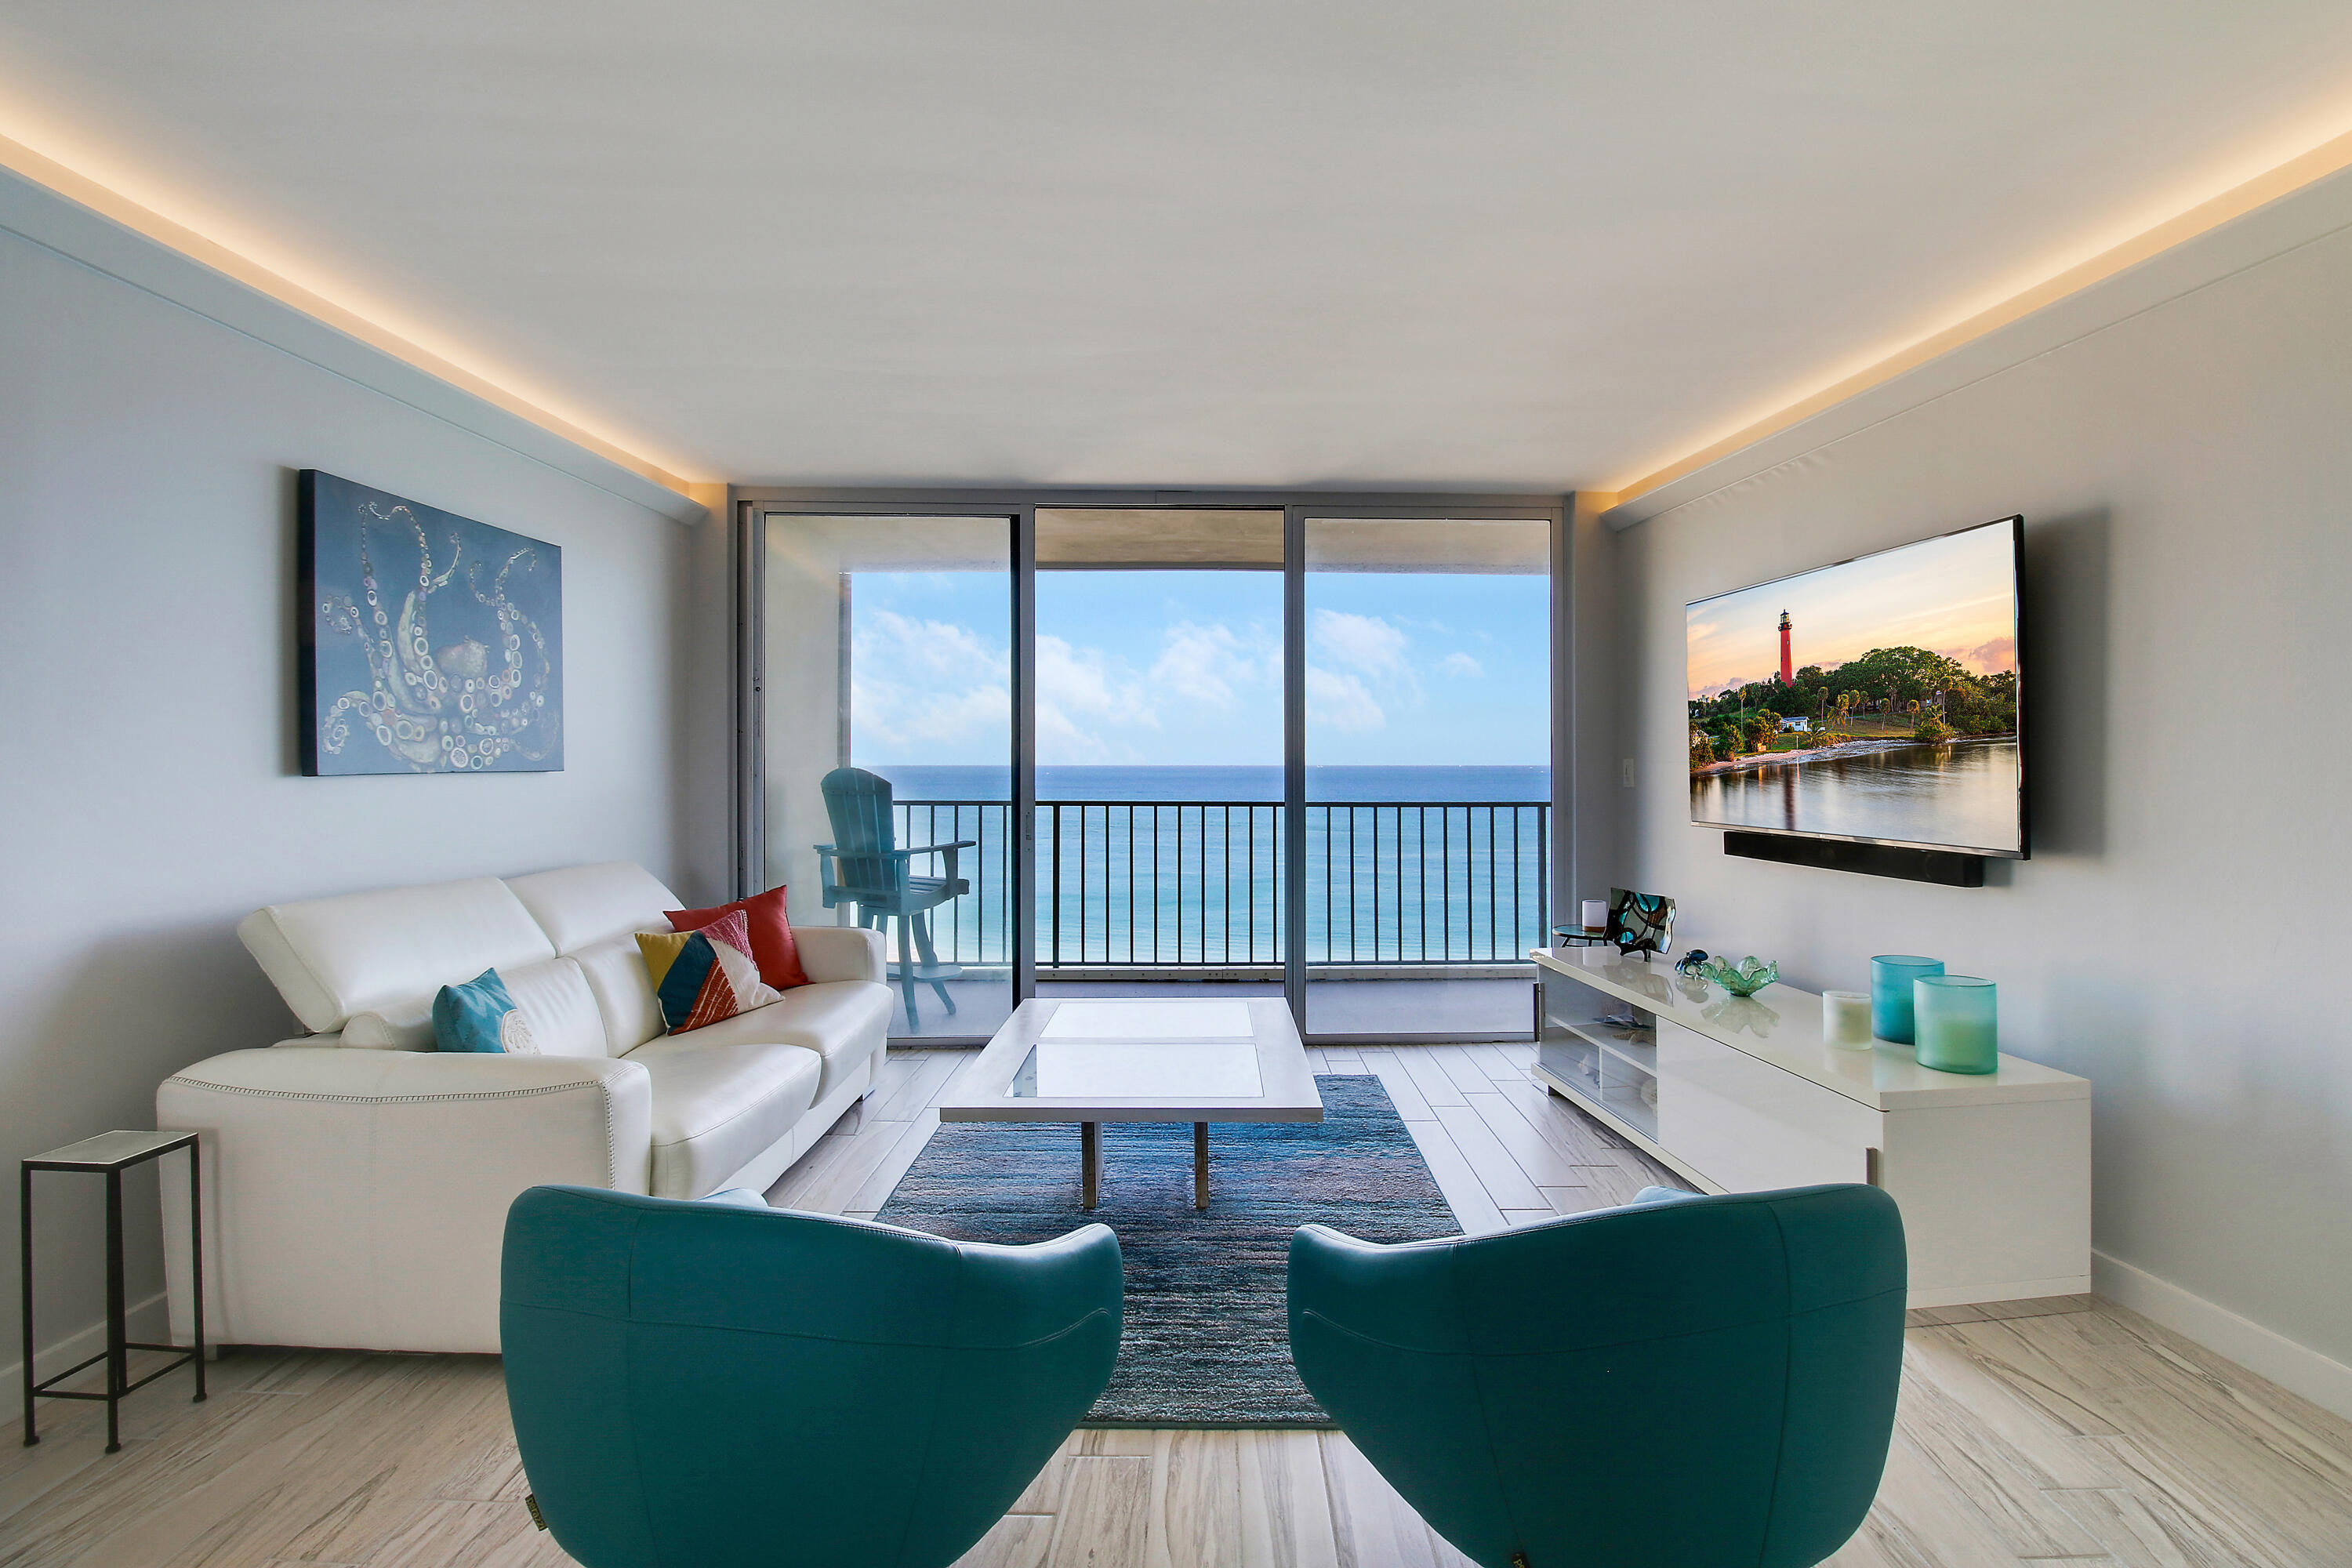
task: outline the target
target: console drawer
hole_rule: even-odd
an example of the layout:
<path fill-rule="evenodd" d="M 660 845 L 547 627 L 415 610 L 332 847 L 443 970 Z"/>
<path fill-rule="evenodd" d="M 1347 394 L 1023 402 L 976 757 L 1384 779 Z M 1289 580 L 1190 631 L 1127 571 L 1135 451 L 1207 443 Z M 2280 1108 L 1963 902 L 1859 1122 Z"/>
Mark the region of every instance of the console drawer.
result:
<path fill-rule="evenodd" d="M 1725 1192 L 1755 1191 L 1830 1183 L 1868 1181 L 1870 1149 L 1884 1148 L 1884 1115 L 1846 1097 L 1663 1018 L 1657 1025 L 1658 1121 L 1663 1143 Z"/>

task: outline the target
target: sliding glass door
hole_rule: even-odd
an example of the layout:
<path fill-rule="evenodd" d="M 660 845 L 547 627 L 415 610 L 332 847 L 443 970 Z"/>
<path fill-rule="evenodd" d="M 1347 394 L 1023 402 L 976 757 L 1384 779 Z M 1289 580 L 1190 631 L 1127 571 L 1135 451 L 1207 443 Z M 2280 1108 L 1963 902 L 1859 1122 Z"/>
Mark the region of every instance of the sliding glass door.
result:
<path fill-rule="evenodd" d="M 1532 1015 L 1530 947 L 1544 941 L 1560 863 L 1551 775 L 1552 568 L 1561 510 L 1537 498 L 1439 506 L 1267 495 L 1225 504 L 1154 505 L 1111 491 L 1087 497 L 876 498 L 868 509 L 831 497 L 750 503 L 744 512 L 749 606 L 742 881 L 787 888 L 795 922 L 856 924 L 882 931 L 889 954 L 897 1039 L 979 1042 L 1030 995 L 1286 994 L 1310 1040 L 1526 1037 Z"/>
<path fill-rule="evenodd" d="M 1041 996 L 1090 995 L 1281 994 L 1283 955 L 1281 861 L 1284 748 L 1282 637 L 1284 513 L 1278 509 L 1039 508 L 1036 516 L 1037 984 Z"/>
<path fill-rule="evenodd" d="M 795 923 L 859 925 L 883 931 L 897 994 L 894 1037 L 986 1037 L 1014 1005 L 1014 937 L 1013 522 L 1005 517 L 770 515 L 764 518 L 761 558 L 764 652 L 761 783 L 766 885 L 786 886 Z"/>
<path fill-rule="evenodd" d="M 1545 941 L 1550 864 L 1550 524 L 1543 520 L 1308 516 L 1304 522 L 1304 1025 L 1309 1037 L 1507 1037 L 1530 1029 L 1533 1003 L 1527 950 Z"/>

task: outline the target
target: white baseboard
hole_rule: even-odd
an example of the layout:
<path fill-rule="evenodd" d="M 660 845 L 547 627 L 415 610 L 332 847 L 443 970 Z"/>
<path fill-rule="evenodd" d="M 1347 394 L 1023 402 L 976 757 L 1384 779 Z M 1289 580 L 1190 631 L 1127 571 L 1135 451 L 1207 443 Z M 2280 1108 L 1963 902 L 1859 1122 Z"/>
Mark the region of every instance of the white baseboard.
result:
<path fill-rule="evenodd" d="M 44 1377 L 106 1349 L 105 1321 L 101 1318 L 66 1336 L 37 1348 L 37 1364 Z M 129 1304 L 125 1314 L 129 1338 L 152 1343 L 168 1342 L 169 1330 L 166 1292 L 160 1290 L 150 1297 Z M 22 1363 L 19 1359 L 0 1366 L 0 1390 L 8 1391 L 8 1406 L 13 1411 L 18 1407 L 17 1391 L 21 1390 Z M 94 1375 L 103 1370 L 93 1366 L 90 1371 Z"/>
<path fill-rule="evenodd" d="M 2093 1288 L 2096 1294 L 2141 1314 L 2346 1419 L 2352 1419 L 2352 1368 L 2135 1266 L 2093 1249 Z"/>
<path fill-rule="evenodd" d="M 2094 1289 L 2088 1276 L 2066 1276 L 2037 1279 L 1939 1288 L 1913 1288 L 1907 1294 L 1906 1304 L 1911 1310 L 1958 1305 L 1992 1304 L 2083 1294 Z"/>

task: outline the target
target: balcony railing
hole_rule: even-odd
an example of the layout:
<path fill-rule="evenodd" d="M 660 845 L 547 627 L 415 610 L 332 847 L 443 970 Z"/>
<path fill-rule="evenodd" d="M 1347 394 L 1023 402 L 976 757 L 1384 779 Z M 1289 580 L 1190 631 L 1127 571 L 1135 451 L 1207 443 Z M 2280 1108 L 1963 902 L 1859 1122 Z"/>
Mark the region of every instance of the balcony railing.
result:
<path fill-rule="evenodd" d="M 1265 968 L 1283 963 L 1286 914 L 1281 891 L 1283 806 L 1265 801 L 1053 801 L 1038 804 L 1037 961 L 1041 968 Z M 1307 961 L 1310 965 L 1424 966 L 1518 963 L 1545 937 L 1549 878 L 1548 802 L 1317 802 L 1307 805 Z M 1010 804 L 1000 800 L 909 800 L 897 802 L 898 842 L 916 845 L 974 839 L 958 861 L 973 891 L 935 911 L 933 934 L 940 960 L 975 966 L 1010 962 Z"/>

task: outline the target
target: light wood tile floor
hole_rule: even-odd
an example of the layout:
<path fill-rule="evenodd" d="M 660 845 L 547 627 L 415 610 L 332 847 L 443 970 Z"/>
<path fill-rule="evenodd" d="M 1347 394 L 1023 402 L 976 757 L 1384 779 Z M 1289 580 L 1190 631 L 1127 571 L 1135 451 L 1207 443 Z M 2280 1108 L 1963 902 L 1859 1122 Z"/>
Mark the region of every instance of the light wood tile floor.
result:
<path fill-rule="evenodd" d="M 1877 1505 L 1837 1568 L 1998 1568 L 2056 1562 L 2088 1568 L 2352 1568 L 2352 1426 L 2130 1313 L 2087 1297 L 1912 1313 L 1897 1435 Z M 106 1458 L 90 1406 L 49 1405 L 38 1447 L 0 1434 L 0 1568 L 535 1568 L 571 1561 L 530 1525 L 495 1358 L 236 1349 L 218 1362 L 208 1405 L 187 1404 L 183 1378 L 166 1379 L 128 1402 L 123 1453 Z M 1449 1568 L 1462 1564 L 1340 1436 L 1307 1432 L 1092 1431 L 1076 1433 L 965 1563 L 971 1568 Z M 1319 1049 L 1318 1070 L 1379 1074 L 1465 1226 L 1474 1232 L 1620 1202 L 1666 1173 L 1526 1079 L 1531 1046 Z M 856 1215 L 876 1210 L 938 1123 L 934 1104 L 969 1052 L 894 1053 L 880 1088 L 771 1190 L 774 1203 Z"/>

